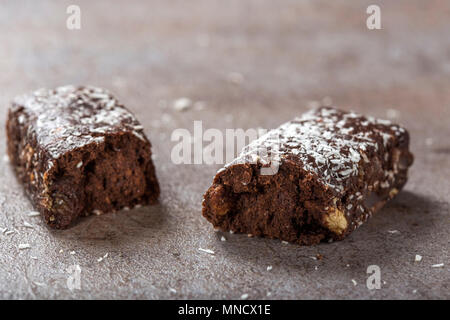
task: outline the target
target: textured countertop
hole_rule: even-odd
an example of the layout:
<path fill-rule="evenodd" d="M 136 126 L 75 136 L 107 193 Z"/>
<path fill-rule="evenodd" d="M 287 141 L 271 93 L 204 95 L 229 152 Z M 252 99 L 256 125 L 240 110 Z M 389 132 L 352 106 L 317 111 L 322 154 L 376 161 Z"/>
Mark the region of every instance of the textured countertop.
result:
<path fill-rule="evenodd" d="M 450 3 L 446 1 L 376 1 L 381 8 L 382 30 L 367 30 L 365 23 L 369 1 L 270 1 L 128 1 L 121 5 L 108 1 L 77 1 L 82 13 L 81 30 L 68 30 L 66 9 L 73 1 L 11 1 L 0 3 L 0 124 L 3 129 L 8 107 L 14 96 L 42 87 L 53 87 L 65 84 L 91 84 L 109 89 L 139 118 L 153 144 L 156 168 L 162 191 L 159 205 L 83 219 L 68 231 L 49 230 L 38 217 L 28 217 L 32 207 L 15 179 L 5 156 L 4 130 L 0 137 L 0 229 L 0 263 L 0 298 L 147 298 L 154 299 L 201 298 L 238 299 L 245 293 L 250 299 L 397 298 L 450 298 L 450 204 L 450 36 Z M 242 235 L 217 233 L 201 215 L 202 196 L 220 165 L 176 165 L 171 162 L 171 133 L 179 127 L 193 131 L 194 121 L 201 120 L 204 128 L 273 128 L 301 113 L 324 98 L 340 107 L 399 122 L 408 128 L 415 160 L 406 189 L 367 223 L 342 242 L 305 247 Z M 381 271 L 381 289 L 369 290 L 366 285 L 369 265 L 378 265 Z M 194 104 L 182 113 L 172 107 L 175 100 L 188 97 Z M 79 274 L 80 288 L 67 288 Z M 30 249 L 19 249 L 19 244 L 30 244 Z M 203 252 L 198 248 L 214 250 L 214 255 Z M 423 256 L 420 262 L 415 261 L 415 255 Z"/>

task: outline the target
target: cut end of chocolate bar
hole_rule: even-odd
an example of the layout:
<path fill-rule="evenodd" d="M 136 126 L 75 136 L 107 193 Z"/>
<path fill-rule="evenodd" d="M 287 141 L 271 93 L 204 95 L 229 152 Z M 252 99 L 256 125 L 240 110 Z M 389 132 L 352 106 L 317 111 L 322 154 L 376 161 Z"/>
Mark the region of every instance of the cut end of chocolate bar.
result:
<path fill-rule="evenodd" d="M 341 220 L 332 215 L 328 221 L 322 221 L 322 217 L 325 212 L 322 206 L 329 194 L 318 184 L 314 183 L 310 176 L 306 172 L 297 169 L 293 163 L 286 163 L 275 175 L 259 175 L 261 167 L 255 164 L 240 164 L 230 167 L 218 174 L 214 183 L 205 194 L 203 214 L 215 227 L 223 231 L 230 231 L 283 240 L 307 245 L 319 242 L 327 237 L 331 237 L 334 230 L 338 236 L 344 230 L 339 230 L 343 224 Z M 299 185 L 304 184 L 303 190 Z M 244 184 L 244 180 L 249 182 Z"/>
<path fill-rule="evenodd" d="M 408 149 L 409 139 L 406 130 L 394 124 L 330 108 L 321 108 L 285 124 L 249 144 L 236 159 L 219 171 L 204 196 L 202 213 L 217 229 L 278 239 L 303 245 L 312 245 L 323 241 L 342 240 L 363 223 L 401 190 L 407 179 L 407 170 L 414 160 Z M 275 167 L 273 174 L 266 174 L 263 168 Z M 259 157 L 259 153 L 266 154 L 266 159 Z"/>
<path fill-rule="evenodd" d="M 66 86 L 50 90 L 42 90 L 16 98 L 10 110 L 6 127 L 8 139 L 8 153 L 18 178 L 23 184 L 36 209 L 40 211 L 48 225 L 54 228 L 66 228 L 74 222 L 77 217 L 93 214 L 101 214 L 137 205 L 156 203 L 159 195 L 159 187 L 151 157 L 151 145 L 137 119 L 108 92 L 99 88 Z"/>

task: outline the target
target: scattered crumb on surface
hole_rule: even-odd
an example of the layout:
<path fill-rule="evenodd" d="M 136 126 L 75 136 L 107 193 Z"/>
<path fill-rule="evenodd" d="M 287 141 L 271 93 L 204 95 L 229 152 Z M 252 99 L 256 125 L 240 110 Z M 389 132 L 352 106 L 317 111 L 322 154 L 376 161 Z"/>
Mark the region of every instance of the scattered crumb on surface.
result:
<path fill-rule="evenodd" d="M 44 283 L 33 281 L 33 285 L 34 284 L 37 286 L 46 286 Z"/>
<path fill-rule="evenodd" d="M 25 221 L 24 222 L 24 227 L 31 228 L 33 228 L 33 226 L 29 223 Z"/>
<path fill-rule="evenodd" d="M 289 243 L 286 241 L 282 241 L 282 245 L 283 244 L 287 245 Z"/>
<path fill-rule="evenodd" d="M 434 268 L 439 268 L 444 267 L 444 263 L 438 263 L 440 264 L 435 264 L 431 266 Z"/>
<path fill-rule="evenodd" d="M 270 266 L 267 266 L 267 271 L 271 271 L 273 269 L 272 265 L 268 265 Z"/>
<path fill-rule="evenodd" d="M 241 297 L 242 300 L 244 300 L 248 299 L 248 296 L 250 295 L 246 294 L 242 294 Z"/>
<path fill-rule="evenodd" d="M 172 293 L 177 293 L 177 290 L 173 288 L 169 287 L 169 291 Z"/>
<path fill-rule="evenodd" d="M 41 214 L 37 211 L 31 211 L 26 214 L 30 217 L 33 217 L 38 216 Z"/>
<path fill-rule="evenodd" d="M 221 236 L 221 241 L 226 241 L 227 239 L 223 236 Z"/>
<path fill-rule="evenodd" d="M 71 255 L 75 255 L 76 252 L 74 251 L 70 251 L 69 254 Z"/>
<path fill-rule="evenodd" d="M 351 280 L 354 286 L 358 285 L 357 284 L 356 280 L 353 279 Z"/>
<path fill-rule="evenodd" d="M 177 111 L 184 111 L 188 109 L 192 106 L 192 102 L 189 98 L 183 97 L 174 101 L 173 106 L 173 108 Z"/>
<path fill-rule="evenodd" d="M 422 256 L 417 254 L 415 256 L 415 262 L 420 262 L 422 260 Z"/>
<path fill-rule="evenodd" d="M 215 253 L 213 250 L 200 248 L 198 250 L 209 254 L 214 255 Z"/>
<path fill-rule="evenodd" d="M 103 257 L 99 257 L 97 260 L 97 262 L 101 262 L 102 261 L 108 257 L 108 253 L 106 253 Z"/>
<path fill-rule="evenodd" d="M 389 233 L 393 234 L 400 233 L 398 230 L 388 230 Z"/>
<path fill-rule="evenodd" d="M 24 244 L 19 244 L 18 248 L 20 249 L 18 250 L 30 249 L 31 247 L 31 245 L 27 243 L 22 243 Z"/>

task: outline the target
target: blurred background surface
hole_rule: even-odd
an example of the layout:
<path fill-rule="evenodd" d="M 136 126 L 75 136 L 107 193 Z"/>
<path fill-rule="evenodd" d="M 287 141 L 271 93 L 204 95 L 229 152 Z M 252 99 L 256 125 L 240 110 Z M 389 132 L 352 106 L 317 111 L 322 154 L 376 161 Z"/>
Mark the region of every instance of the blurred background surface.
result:
<path fill-rule="evenodd" d="M 0 123 L 3 128 L 10 102 L 16 95 L 40 88 L 71 84 L 89 84 L 108 88 L 140 119 L 153 145 L 157 174 L 162 188 L 161 205 L 85 219 L 71 229 L 57 232 L 47 229 L 40 219 L 26 216 L 32 208 L 14 177 L 4 156 L 0 162 L 0 229 L 0 272 L 0 298 L 217 298 L 238 299 L 246 293 L 250 299 L 355 298 L 449 298 L 450 286 L 449 258 L 450 130 L 450 1 L 237 1 L 5 1 L 0 2 Z M 226 234 L 224 241 L 201 216 L 201 199 L 219 165 L 175 165 L 170 161 L 171 133 L 176 128 L 193 129 L 193 120 L 202 120 L 205 128 L 273 128 L 316 105 L 317 101 L 402 123 L 410 132 L 415 161 L 406 190 L 344 242 L 308 247 L 284 245 L 277 241 Z M 67 7 L 73 3 L 81 7 L 81 30 L 66 29 Z M 366 268 L 374 264 L 381 267 L 382 289 L 368 291 Z M 366 9 L 372 3 L 381 7 L 381 30 L 368 30 Z M 81 267 L 81 290 L 67 289 L 68 268 L 75 265 Z M 182 113 L 173 105 L 183 96 L 192 102 Z M 202 253 L 197 248 L 214 249 L 215 255 Z M 4 132 L 0 141 L 1 154 L 5 155 Z M 19 250 L 18 245 L 29 242 L 31 249 Z M 416 253 L 423 257 L 422 261 L 414 262 Z M 444 262 L 444 267 L 431 267 Z"/>

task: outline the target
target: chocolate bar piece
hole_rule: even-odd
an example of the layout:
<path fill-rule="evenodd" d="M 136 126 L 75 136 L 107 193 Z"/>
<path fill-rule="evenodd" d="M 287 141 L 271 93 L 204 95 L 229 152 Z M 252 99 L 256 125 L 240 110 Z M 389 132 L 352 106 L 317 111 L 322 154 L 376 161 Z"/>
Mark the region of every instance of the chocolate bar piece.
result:
<path fill-rule="evenodd" d="M 152 204 L 156 202 L 159 194 L 159 187 L 151 157 L 151 145 L 137 119 L 107 91 L 100 88 L 65 86 L 50 90 L 41 89 L 31 94 L 18 97 L 14 100 L 10 109 L 6 126 L 8 154 L 16 174 L 36 208 L 42 215 L 48 225 L 54 228 L 66 228 L 79 216 L 105 213 L 140 204 Z"/>
<path fill-rule="evenodd" d="M 267 133 L 245 147 L 238 157 L 219 171 L 204 196 L 202 215 L 218 229 L 278 239 L 304 245 L 310 245 L 325 241 L 342 240 L 396 195 L 407 181 L 407 170 L 414 160 L 409 150 L 409 134 L 405 129 L 388 121 L 376 119 L 327 107 L 323 107 L 307 113 Z"/>

